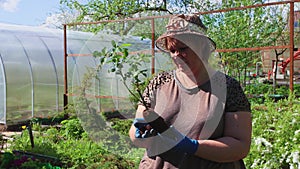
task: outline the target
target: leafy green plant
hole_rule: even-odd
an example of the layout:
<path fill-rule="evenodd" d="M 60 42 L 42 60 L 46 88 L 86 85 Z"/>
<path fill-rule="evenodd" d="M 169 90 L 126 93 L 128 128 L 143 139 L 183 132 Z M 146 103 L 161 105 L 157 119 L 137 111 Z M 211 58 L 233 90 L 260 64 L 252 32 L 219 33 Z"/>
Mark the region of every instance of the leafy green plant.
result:
<path fill-rule="evenodd" d="M 50 142 L 56 143 L 60 141 L 63 141 L 63 135 L 60 135 L 60 131 L 56 128 L 55 127 L 51 127 L 49 128 L 45 131 L 44 132 L 43 137 L 49 139 Z"/>
<path fill-rule="evenodd" d="M 0 168 L 9 168 L 9 167 L 13 161 L 14 159 L 14 155 L 12 153 L 8 152 L 3 152 L 5 153 L 1 154 L 1 161 Z"/>
<path fill-rule="evenodd" d="M 58 166 L 54 166 L 49 163 L 41 162 L 37 160 L 28 159 L 28 160 L 20 165 L 20 168 L 25 169 L 60 169 L 62 168 Z"/>
<path fill-rule="evenodd" d="M 111 120 L 112 124 L 111 124 L 113 129 L 114 129 L 119 132 L 125 136 L 128 136 L 128 134 L 130 127 L 131 126 L 133 121 L 130 119 L 121 119 L 115 118 Z"/>
<path fill-rule="evenodd" d="M 98 141 L 100 140 L 106 143 L 105 145 L 108 147 L 107 145 L 112 145 L 109 142 L 111 138 L 120 137 L 118 132 L 117 134 L 115 130 L 112 131 L 107 128 L 107 119 L 103 118 L 97 110 L 90 106 L 92 101 L 86 96 L 93 84 L 93 81 L 102 78 L 98 76 L 100 71 L 104 71 L 103 67 L 108 68 L 108 73 L 115 73 L 120 79 L 129 93 L 135 102 L 134 104 L 137 104 L 137 100 L 143 100 L 141 96 L 145 86 L 146 81 L 141 79 L 148 77 L 147 69 L 143 67 L 143 63 L 150 62 L 149 55 L 140 54 L 136 55 L 131 55 L 128 48 L 131 44 L 123 44 L 119 45 L 114 41 L 112 41 L 112 49 L 103 48 L 102 51 L 97 51 L 93 52 L 96 61 L 98 61 L 95 67 L 88 67 L 86 72 L 81 82 L 79 89 L 78 97 L 76 99 L 76 109 L 78 113 L 77 116 L 81 121 L 81 125 L 86 129 L 90 137 Z M 124 138 L 119 140 L 124 141 Z"/>
<path fill-rule="evenodd" d="M 116 73 L 120 78 L 127 90 L 131 96 L 133 101 L 139 100 L 143 100 L 142 96 L 142 92 L 146 84 L 147 84 L 148 70 L 142 68 L 142 63 L 150 63 L 150 55 L 141 54 L 135 55 L 130 55 L 127 47 L 131 44 L 123 44 L 119 45 L 114 41 L 111 42 L 113 48 L 110 49 L 104 48 L 100 52 L 98 51 L 93 52 L 93 56 L 100 59 L 99 65 L 103 66 L 104 65 L 110 65 L 108 72 Z"/>
<path fill-rule="evenodd" d="M 92 85 L 93 80 L 98 80 L 102 77 L 98 76 L 100 71 L 104 71 L 103 67 L 107 68 L 108 73 L 115 73 L 119 78 L 129 93 L 132 101 L 137 105 L 137 101 L 143 101 L 141 94 L 145 87 L 147 82 L 148 70 L 142 66 L 150 61 L 150 56 L 142 54 L 130 54 L 128 48 L 131 44 L 119 44 L 112 40 L 112 49 L 103 48 L 102 51 L 95 51 L 93 54 L 98 62 L 95 67 L 88 67 L 86 72 L 81 82 L 82 82 L 79 90 L 79 94 L 76 101 L 76 108 L 78 112 L 77 116 L 80 120 L 81 124 L 87 131 L 88 137 L 101 144 L 104 150 L 130 158 L 128 152 L 133 152 L 137 154 L 141 157 L 140 151 L 132 147 L 133 146 L 128 137 L 128 130 L 131 122 L 127 121 L 121 121 L 127 124 L 119 124 L 114 122 L 107 123 L 107 116 L 103 116 L 96 112 L 96 110 L 90 107 L 91 101 L 86 96 L 93 84 Z M 72 159 L 72 162 L 81 160 Z M 110 112 L 103 112 L 107 114 Z M 80 164 L 74 163 L 78 166 Z M 80 140 L 85 138 L 82 137 Z"/>
<path fill-rule="evenodd" d="M 271 87 L 273 87 L 269 84 L 257 83 L 253 84 L 252 84 L 245 86 L 245 94 L 259 95 L 269 93 L 273 90 L 272 89 Z"/>
<path fill-rule="evenodd" d="M 85 132 L 79 120 L 80 119 L 75 118 L 71 119 L 65 120 L 61 122 L 62 126 L 61 131 L 63 134 L 63 136 L 70 139 L 71 138 L 75 139 L 79 139 L 81 138 L 83 133 Z"/>

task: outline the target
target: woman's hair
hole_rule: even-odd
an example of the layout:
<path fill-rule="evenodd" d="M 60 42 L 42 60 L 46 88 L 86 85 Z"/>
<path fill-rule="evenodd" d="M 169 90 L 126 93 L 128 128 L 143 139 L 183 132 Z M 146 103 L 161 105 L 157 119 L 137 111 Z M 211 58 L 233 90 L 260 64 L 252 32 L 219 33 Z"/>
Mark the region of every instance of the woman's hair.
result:
<path fill-rule="evenodd" d="M 167 49 L 170 50 L 170 49 L 173 45 L 174 47 L 177 42 L 181 42 L 182 44 L 182 42 L 175 38 L 167 37 L 166 39 L 165 37 L 166 45 Z"/>

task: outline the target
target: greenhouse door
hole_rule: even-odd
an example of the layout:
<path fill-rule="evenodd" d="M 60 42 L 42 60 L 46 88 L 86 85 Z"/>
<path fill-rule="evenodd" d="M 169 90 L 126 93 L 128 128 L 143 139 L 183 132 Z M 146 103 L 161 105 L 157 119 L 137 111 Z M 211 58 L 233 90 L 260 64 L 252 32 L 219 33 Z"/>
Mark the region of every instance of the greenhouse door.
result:
<path fill-rule="evenodd" d="M 3 62 L 1 52 L 0 54 L 0 123 L 2 124 L 6 124 L 6 89 L 5 76 Z"/>

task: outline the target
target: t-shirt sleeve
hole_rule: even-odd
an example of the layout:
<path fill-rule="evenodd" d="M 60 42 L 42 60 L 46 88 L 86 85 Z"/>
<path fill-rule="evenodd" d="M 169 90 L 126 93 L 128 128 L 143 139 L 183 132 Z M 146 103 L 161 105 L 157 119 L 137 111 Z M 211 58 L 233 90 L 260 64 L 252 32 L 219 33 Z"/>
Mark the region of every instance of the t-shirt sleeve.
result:
<path fill-rule="evenodd" d="M 162 72 L 155 76 L 154 77 L 149 83 L 145 89 L 142 95 L 144 100 L 144 102 L 148 108 L 151 107 L 153 108 L 154 107 L 156 103 L 156 98 L 155 100 L 156 94 L 156 89 L 157 89 L 162 85 L 165 83 L 169 82 L 173 77 L 173 74 L 170 72 Z M 143 104 L 142 100 L 140 100 L 138 104 Z"/>
<path fill-rule="evenodd" d="M 225 112 L 229 112 L 246 111 L 251 112 L 251 107 L 249 102 L 243 90 L 238 81 L 233 78 L 227 78 L 227 90 L 226 101 Z"/>

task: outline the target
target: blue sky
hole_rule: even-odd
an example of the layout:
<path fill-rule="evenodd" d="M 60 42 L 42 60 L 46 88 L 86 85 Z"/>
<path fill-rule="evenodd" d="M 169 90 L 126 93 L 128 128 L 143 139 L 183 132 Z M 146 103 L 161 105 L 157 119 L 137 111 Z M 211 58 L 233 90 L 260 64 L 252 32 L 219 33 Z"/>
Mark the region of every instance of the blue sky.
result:
<path fill-rule="evenodd" d="M 28 25 L 37 26 L 43 24 L 43 23 L 50 14 L 51 13 L 59 12 L 59 8 L 60 6 L 59 1 L 61 0 L 0 0 L 0 23 L 16 24 L 21 25 Z"/>
<path fill-rule="evenodd" d="M 59 10 L 61 5 L 60 6 L 59 0 L 0 0 L 0 23 L 4 23 L 13 24 L 23 25 L 38 26 L 43 24 L 50 15 L 51 14 L 62 12 Z M 88 1 L 86 0 L 79 0 L 82 2 Z M 277 0 L 269 0 L 272 1 L 279 1 Z M 299 3 L 295 5 L 300 5 L 300 3 Z"/>

